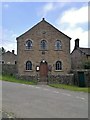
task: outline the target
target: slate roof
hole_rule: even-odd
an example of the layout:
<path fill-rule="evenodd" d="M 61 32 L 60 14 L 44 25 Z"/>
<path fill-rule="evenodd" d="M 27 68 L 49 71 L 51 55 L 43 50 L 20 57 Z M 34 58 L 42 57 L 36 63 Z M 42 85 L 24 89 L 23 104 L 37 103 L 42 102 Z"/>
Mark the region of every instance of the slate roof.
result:
<path fill-rule="evenodd" d="M 8 51 L 4 53 L 2 53 L 2 55 L 7 54 L 12 54 L 16 56 L 17 56 L 17 55 L 9 51 Z"/>
<path fill-rule="evenodd" d="M 81 52 L 87 54 L 85 55 L 90 55 L 90 48 L 83 48 L 79 47 L 79 49 Z"/>

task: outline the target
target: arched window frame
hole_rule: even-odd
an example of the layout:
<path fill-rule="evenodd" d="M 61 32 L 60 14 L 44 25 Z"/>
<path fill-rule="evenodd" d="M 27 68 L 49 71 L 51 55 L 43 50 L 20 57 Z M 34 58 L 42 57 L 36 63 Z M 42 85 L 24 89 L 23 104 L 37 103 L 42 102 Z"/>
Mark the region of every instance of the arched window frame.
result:
<path fill-rule="evenodd" d="M 55 68 L 55 70 L 59 71 L 57 70 L 62 70 L 62 62 L 60 61 L 56 61 Z"/>
<path fill-rule="evenodd" d="M 47 50 L 48 46 L 47 48 L 48 45 L 46 40 L 41 40 L 40 43 L 40 50 Z"/>
<path fill-rule="evenodd" d="M 26 45 L 25 43 L 26 50 L 31 50 L 33 45 L 33 44 L 32 40 L 28 40 L 30 39 L 26 40 Z"/>
<path fill-rule="evenodd" d="M 56 40 L 55 43 L 55 50 L 61 50 L 62 48 L 62 44 L 60 40 Z"/>
<path fill-rule="evenodd" d="M 26 61 L 26 70 L 32 70 L 32 62 L 30 61 Z"/>

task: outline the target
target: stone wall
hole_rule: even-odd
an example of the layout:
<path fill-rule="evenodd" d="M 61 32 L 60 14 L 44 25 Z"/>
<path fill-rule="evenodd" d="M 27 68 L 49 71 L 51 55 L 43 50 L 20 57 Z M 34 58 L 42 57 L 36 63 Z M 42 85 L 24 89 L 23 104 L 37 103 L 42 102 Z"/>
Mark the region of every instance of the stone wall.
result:
<path fill-rule="evenodd" d="M 6 74 L 13 75 L 17 74 L 17 65 L 4 64 L 0 65 L 1 68 L 2 66 L 2 74 Z"/>
<path fill-rule="evenodd" d="M 34 81 L 38 81 L 37 76 L 28 76 L 22 75 L 24 76 L 20 76 L 17 74 L 15 75 L 17 79 L 25 80 L 28 81 L 32 81 L 30 82 Z"/>
<path fill-rule="evenodd" d="M 59 75 L 55 76 L 55 75 L 48 76 L 48 80 L 47 78 L 48 82 L 48 84 L 53 84 L 51 83 L 55 84 L 53 83 L 57 84 L 56 83 L 62 84 L 73 85 L 74 83 L 74 75 L 72 74 L 67 74 L 63 75 Z"/>
<path fill-rule="evenodd" d="M 53 75 L 49 75 L 47 78 L 47 84 L 62 84 L 73 85 L 74 83 L 74 75 L 72 74 L 68 74 L 64 75 L 59 75 L 57 76 Z M 23 76 L 16 75 L 17 79 L 20 79 L 28 81 L 34 81 L 36 83 L 41 82 L 43 82 L 39 80 L 41 79 L 37 76 L 27 76 L 23 75 Z"/>
<path fill-rule="evenodd" d="M 88 56 L 80 51 L 80 49 L 75 49 L 71 54 L 71 68 L 75 70 L 80 69 L 84 69 L 84 64 L 90 60 L 90 56 Z"/>
<path fill-rule="evenodd" d="M 77 49 L 75 49 L 71 54 L 71 68 L 74 69 L 81 69 L 82 67 L 82 57 L 81 52 Z"/>
<path fill-rule="evenodd" d="M 85 85 L 86 87 L 90 86 L 90 70 L 86 69 L 87 70 L 83 69 L 80 69 L 82 70 L 73 70 L 74 76 L 74 84 L 78 86 L 79 86 L 79 79 L 78 72 L 83 72 L 84 73 Z"/>

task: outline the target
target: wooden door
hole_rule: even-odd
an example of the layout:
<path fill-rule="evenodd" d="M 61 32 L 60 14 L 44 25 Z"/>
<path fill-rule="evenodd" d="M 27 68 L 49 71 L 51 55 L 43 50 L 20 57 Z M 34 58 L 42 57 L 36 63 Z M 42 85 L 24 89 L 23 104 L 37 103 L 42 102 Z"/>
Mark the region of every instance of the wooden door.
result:
<path fill-rule="evenodd" d="M 40 81 L 47 82 L 48 70 L 48 66 L 46 62 L 44 63 L 41 62 L 40 65 Z"/>

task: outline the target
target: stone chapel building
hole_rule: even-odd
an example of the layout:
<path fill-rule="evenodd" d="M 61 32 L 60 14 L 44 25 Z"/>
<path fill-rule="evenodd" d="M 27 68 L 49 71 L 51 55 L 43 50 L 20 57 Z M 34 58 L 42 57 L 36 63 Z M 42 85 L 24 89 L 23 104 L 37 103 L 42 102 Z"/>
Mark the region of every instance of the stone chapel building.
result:
<path fill-rule="evenodd" d="M 43 79 L 44 80 L 49 74 L 54 75 L 60 75 L 69 73 L 71 69 L 71 65 L 70 50 L 70 42 L 71 38 L 60 31 L 52 25 L 49 23 L 43 18 L 42 21 L 41 21 L 34 26 L 23 34 L 16 38 L 17 42 L 17 57 L 18 75 L 21 76 L 36 76 L 38 73 L 39 78 Z"/>

